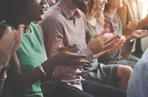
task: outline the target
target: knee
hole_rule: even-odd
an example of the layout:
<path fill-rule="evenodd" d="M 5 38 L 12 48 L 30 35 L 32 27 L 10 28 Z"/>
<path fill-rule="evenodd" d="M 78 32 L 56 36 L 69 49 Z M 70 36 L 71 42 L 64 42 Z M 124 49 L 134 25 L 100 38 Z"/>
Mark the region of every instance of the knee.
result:
<path fill-rule="evenodd" d="M 124 78 L 129 79 L 133 70 L 130 66 L 120 65 L 118 68 L 117 73 L 117 77 L 122 78 Z"/>

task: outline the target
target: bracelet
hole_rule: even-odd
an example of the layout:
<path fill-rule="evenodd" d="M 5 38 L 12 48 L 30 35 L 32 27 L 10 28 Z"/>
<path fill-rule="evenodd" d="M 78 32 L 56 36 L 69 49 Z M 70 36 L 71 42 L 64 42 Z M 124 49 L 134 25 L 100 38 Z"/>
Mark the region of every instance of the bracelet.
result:
<path fill-rule="evenodd" d="M 39 65 L 39 69 L 43 72 L 44 76 L 46 76 L 46 74 L 42 66 L 43 65 Z"/>
<path fill-rule="evenodd" d="M 128 40 L 130 41 L 131 42 L 132 42 L 136 39 L 133 38 Z"/>

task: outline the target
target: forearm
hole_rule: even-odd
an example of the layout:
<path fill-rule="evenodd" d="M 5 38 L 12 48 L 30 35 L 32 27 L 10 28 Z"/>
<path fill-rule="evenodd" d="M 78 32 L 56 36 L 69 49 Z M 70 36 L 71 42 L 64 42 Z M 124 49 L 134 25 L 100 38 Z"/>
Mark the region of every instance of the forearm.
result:
<path fill-rule="evenodd" d="M 15 74 L 17 75 L 13 74 L 14 75 L 16 76 L 9 75 L 8 75 L 8 79 L 9 83 L 16 92 L 20 92 L 33 84 L 38 81 L 42 79 L 49 79 L 52 75 L 54 67 L 51 62 L 51 59 L 49 59 L 43 63 L 42 66 L 44 70 L 47 74 L 45 77 L 43 73 L 39 68 L 40 67 L 37 67 L 31 70 L 18 74 Z M 9 70 L 8 73 L 9 74 Z"/>

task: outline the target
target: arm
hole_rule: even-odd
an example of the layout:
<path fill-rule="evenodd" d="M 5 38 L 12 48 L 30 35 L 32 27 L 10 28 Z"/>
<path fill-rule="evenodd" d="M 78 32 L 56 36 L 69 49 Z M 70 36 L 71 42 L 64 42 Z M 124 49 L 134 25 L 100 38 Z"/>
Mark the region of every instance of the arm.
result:
<path fill-rule="evenodd" d="M 127 21 L 127 17 L 128 5 L 127 3 L 129 3 L 125 0 L 121 1 L 123 2 L 123 7 L 122 8 L 118 8 L 117 11 L 118 16 L 119 15 L 122 25 L 122 32 L 124 35 L 125 31 L 124 30 L 128 23 Z"/>
<path fill-rule="evenodd" d="M 17 32 L 19 33 L 11 32 L 11 31 L 10 27 L 6 28 L 6 30 L 2 29 L 1 31 L 2 31 L 1 35 L 2 37 L 0 43 L 0 94 L 2 91 L 3 86 L 5 79 L 6 81 L 7 75 L 6 73 L 9 66 L 9 64 L 6 68 L 6 64 L 7 65 L 10 58 L 13 53 L 16 52 L 16 49 L 17 51 L 21 42 L 21 38 L 23 30 L 23 27 L 25 26 L 21 25 L 20 24 L 19 29 L 22 29 Z M 4 31 L 4 35 L 2 35 L 3 33 Z"/>
<path fill-rule="evenodd" d="M 8 82 L 9 84 L 14 90 L 15 91 L 19 92 L 23 90 L 31 85 L 45 76 L 44 75 L 42 72 L 39 68 L 40 67 L 37 67 L 31 70 L 25 72 L 21 72 L 21 67 L 16 53 L 11 57 L 10 61 L 10 65 L 11 65 L 8 71 Z M 55 67 L 61 63 L 64 63 L 62 64 L 67 65 L 67 63 L 70 63 L 71 66 L 71 63 L 80 64 L 84 64 L 88 62 L 81 60 L 77 60 L 77 59 L 86 57 L 83 55 L 78 55 L 70 53 L 69 54 L 66 47 L 66 49 L 57 51 L 54 55 L 49 58 L 49 59 L 42 63 L 42 67 L 44 68 L 44 71 L 49 75 L 44 77 L 47 78 L 46 77 L 50 78 L 51 77 Z M 63 61 L 63 60 L 67 60 L 68 61 Z"/>

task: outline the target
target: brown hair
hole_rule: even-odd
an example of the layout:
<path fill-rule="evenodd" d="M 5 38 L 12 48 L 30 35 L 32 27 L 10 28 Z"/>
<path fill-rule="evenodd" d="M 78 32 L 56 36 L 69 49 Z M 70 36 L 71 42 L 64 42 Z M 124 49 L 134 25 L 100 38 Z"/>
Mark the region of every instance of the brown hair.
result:
<path fill-rule="evenodd" d="M 86 18 L 87 19 L 91 19 L 93 16 L 95 12 L 96 4 L 96 0 L 89 0 L 87 5 L 85 6 L 80 7 L 80 11 L 81 9 L 84 14 L 85 14 Z M 103 11 L 97 11 L 95 18 L 96 17 L 97 19 L 98 17 L 101 22 L 102 29 L 104 26 L 104 16 Z"/>

